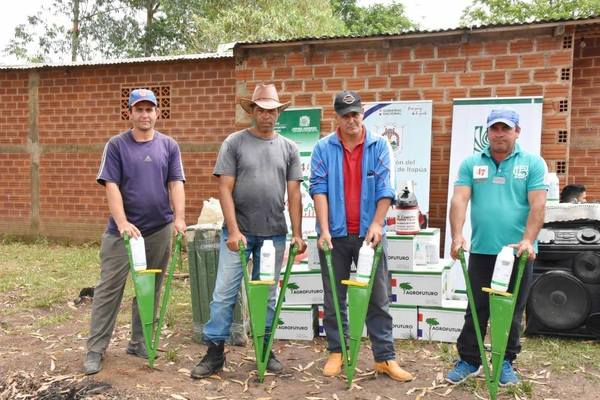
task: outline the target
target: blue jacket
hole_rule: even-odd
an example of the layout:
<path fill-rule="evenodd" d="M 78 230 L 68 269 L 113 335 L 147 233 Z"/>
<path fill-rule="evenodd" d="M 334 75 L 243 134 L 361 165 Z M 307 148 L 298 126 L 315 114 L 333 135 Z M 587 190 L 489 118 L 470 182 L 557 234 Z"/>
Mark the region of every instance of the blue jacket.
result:
<path fill-rule="evenodd" d="M 348 236 L 347 229 L 344 194 L 343 155 L 344 148 L 337 134 L 334 132 L 318 141 L 313 150 L 311 159 L 310 194 L 313 199 L 315 194 L 326 194 L 328 199 L 328 213 L 330 233 L 332 237 Z M 378 201 L 383 198 L 395 199 L 395 194 L 390 182 L 390 157 L 389 148 L 385 138 L 371 134 L 367 129 L 363 151 L 360 214 L 360 229 L 359 236 L 364 237 L 373 219 Z M 320 235 L 320 227 L 317 222 L 316 230 Z"/>

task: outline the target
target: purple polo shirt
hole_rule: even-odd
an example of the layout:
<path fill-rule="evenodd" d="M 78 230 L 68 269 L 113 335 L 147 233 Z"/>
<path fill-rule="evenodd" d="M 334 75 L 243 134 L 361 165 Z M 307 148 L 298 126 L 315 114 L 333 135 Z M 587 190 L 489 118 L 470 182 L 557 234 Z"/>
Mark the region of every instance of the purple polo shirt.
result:
<path fill-rule="evenodd" d="M 155 130 L 154 138 L 147 142 L 135 142 L 131 129 L 111 138 L 105 146 L 97 178 L 97 182 L 103 185 L 107 182 L 112 182 L 118 185 L 122 196 L 124 208 L 127 219 L 139 229 L 144 236 L 154 233 L 173 221 L 173 212 L 170 205 L 169 197 L 168 182 L 173 181 L 185 181 L 185 177 L 179 148 L 175 140 Z M 119 232 L 112 216 L 110 216 L 106 232 L 118 236 Z"/>

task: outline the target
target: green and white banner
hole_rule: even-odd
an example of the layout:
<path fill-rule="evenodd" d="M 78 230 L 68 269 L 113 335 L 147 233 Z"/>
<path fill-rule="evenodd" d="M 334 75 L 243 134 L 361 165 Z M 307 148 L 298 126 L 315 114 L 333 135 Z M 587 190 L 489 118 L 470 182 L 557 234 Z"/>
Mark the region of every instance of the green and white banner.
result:
<path fill-rule="evenodd" d="M 449 219 L 450 203 L 453 193 L 455 182 L 461 162 L 475 152 L 479 152 L 489 144 L 486 125 L 487 117 L 492 109 L 501 108 L 511 108 L 519 114 L 521 131 L 518 142 L 523 150 L 536 154 L 540 154 L 543 98 L 538 96 L 535 97 L 483 98 L 454 99 L 453 106 L 452 134 L 451 143 L 450 163 L 448 177 L 447 213 L 445 243 L 444 250 L 445 257 L 449 257 L 451 239 Z M 471 235 L 470 218 L 470 207 L 467 213 L 462 235 L 469 241 Z"/>
<path fill-rule="evenodd" d="M 293 141 L 298 145 L 300 156 L 301 166 L 304 180 L 301 184 L 301 190 L 303 209 L 303 224 L 302 222 L 303 233 L 311 233 L 315 232 L 316 218 L 313 201 L 309 194 L 310 163 L 312 151 L 316 143 L 320 137 L 320 127 L 322 108 L 289 108 L 282 112 L 275 127 L 275 131 Z M 286 218 L 290 227 L 289 213 L 286 207 Z"/>
<path fill-rule="evenodd" d="M 411 181 L 416 196 L 421 210 L 426 213 L 429 211 L 430 176 L 432 121 L 432 101 L 395 101 L 387 102 L 366 103 L 364 107 L 364 124 L 371 132 L 385 137 L 391 145 L 395 168 L 392 175 L 396 174 L 393 184 L 395 188 L 400 188 L 401 184 Z"/>

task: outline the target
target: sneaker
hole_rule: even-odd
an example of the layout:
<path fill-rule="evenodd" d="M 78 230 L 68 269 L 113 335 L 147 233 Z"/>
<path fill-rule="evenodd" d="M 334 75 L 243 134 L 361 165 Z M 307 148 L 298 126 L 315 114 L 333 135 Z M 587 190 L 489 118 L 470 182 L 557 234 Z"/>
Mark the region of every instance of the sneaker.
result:
<path fill-rule="evenodd" d="M 85 375 L 90 375 L 98 373 L 102 368 L 102 354 L 97 352 L 89 351 L 86 355 L 85 360 L 83 364 L 83 370 Z"/>
<path fill-rule="evenodd" d="M 454 365 L 453 369 L 449 371 L 446 377 L 446 381 L 452 384 L 459 384 L 463 382 L 470 377 L 479 375 L 481 371 L 481 365 L 474 365 L 463 360 L 459 359 Z"/>
<path fill-rule="evenodd" d="M 148 355 L 146 349 L 145 344 L 140 342 L 131 342 L 131 340 L 128 344 L 126 351 L 127 354 L 133 355 L 141 358 L 148 359 Z"/>
<path fill-rule="evenodd" d="M 276 358 L 273 352 L 274 351 L 270 351 L 269 359 L 267 365 L 267 370 L 270 372 L 275 373 L 279 373 L 283 371 L 283 366 L 281 362 Z"/>
<path fill-rule="evenodd" d="M 208 341 L 208 349 L 206 354 L 202 359 L 193 369 L 190 374 L 191 378 L 198 379 L 206 378 L 221 370 L 225 362 L 224 345 L 224 341 L 216 342 Z"/>
<path fill-rule="evenodd" d="M 508 386 L 517 384 L 520 381 L 512 365 L 506 358 L 503 362 L 499 382 L 500 386 Z"/>

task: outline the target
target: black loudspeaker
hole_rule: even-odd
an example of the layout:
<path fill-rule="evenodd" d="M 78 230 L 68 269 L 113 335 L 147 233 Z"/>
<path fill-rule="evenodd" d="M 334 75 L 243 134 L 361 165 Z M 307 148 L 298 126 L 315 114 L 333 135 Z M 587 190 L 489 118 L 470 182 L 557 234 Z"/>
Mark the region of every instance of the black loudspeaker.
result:
<path fill-rule="evenodd" d="M 600 229 L 594 225 L 577 225 L 572 223 L 545 226 L 545 229 L 555 234 L 555 238 L 545 243 L 539 243 L 539 251 L 534 266 L 534 278 L 530 289 L 526 312 L 526 323 L 525 334 L 579 337 L 600 339 Z"/>

